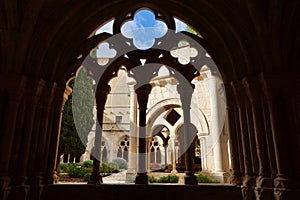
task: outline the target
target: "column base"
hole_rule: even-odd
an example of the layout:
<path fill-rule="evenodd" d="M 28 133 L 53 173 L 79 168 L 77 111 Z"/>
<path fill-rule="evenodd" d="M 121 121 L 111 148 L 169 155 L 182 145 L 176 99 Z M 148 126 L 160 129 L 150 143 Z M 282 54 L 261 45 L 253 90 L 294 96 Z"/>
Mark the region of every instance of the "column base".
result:
<path fill-rule="evenodd" d="M 135 181 L 137 174 L 135 171 L 136 170 L 128 170 L 126 174 L 125 183 L 135 183 Z"/>
<path fill-rule="evenodd" d="M 26 200 L 27 198 L 28 192 L 29 190 L 29 186 L 25 185 L 21 186 L 12 187 L 10 194 L 9 192 L 8 200 L 16 200 L 14 199 L 22 200 Z"/>
<path fill-rule="evenodd" d="M 234 185 L 242 185 L 242 183 L 241 176 L 237 175 L 233 175 L 230 179 L 230 183 Z"/>
<path fill-rule="evenodd" d="M 275 189 L 271 188 L 255 187 L 254 191 L 255 195 L 255 199 L 259 200 L 270 199 L 274 199 L 274 190 Z"/>
<path fill-rule="evenodd" d="M 274 180 L 268 177 L 264 177 L 260 176 L 256 179 L 256 186 L 259 188 L 264 187 L 269 188 L 273 188 L 274 186 Z"/>
<path fill-rule="evenodd" d="M 46 185 L 57 183 L 59 182 L 59 176 L 58 176 L 56 171 L 52 172 L 54 173 L 49 173 L 46 175 L 44 181 L 42 182 Z"/>
<path fill-rule="evenodd" d="M 226 172 L 222 171 L 223 172 L 212 172 L 202 171 L 201 174 L 202 174 L 209 177 L 210 178 L 221 183 L 230 183 L 231 179 L 230 181 L 230 174 Z M 241 180 L 240 180 L 236 182 L 240 184 L 237 185 L 241 185 Z"/>
<path fill-rule="evenodd" d="M 38 185 L 36 186 L 30 186 L 28 197 L 28 199 L 40 199 L 42 194 L 42 191 L 44 187 L 43 185 Z"/>
<path fill-rule="evenodd" d="M 255 198 L 254 187 L 249 187 L 244 185 L 241 187 L 243 200 L 254 200 Z"/>
<path fill-rule="evenodd" d="M 275 188 L 289 188 L 290 186 L 290 181 L 287 179 L 283 177 L 279 177 L 275 179 L 274 180 L 274 184 Z"/>
<path fill-rule="evenodd" d="M 0 189 L 0 199 L 7 200 L 8 198 L 9 193 L 11 192 L 11 188 L 9 187 L 4 188 Z"/>
<path fill-rule="evenodd" d="M 173 170 L 172 169 L 171 174 L 177 174 L 179 172 L 177 170 Z"/>
<path fill-rule="evenodd" d="M 148 178 L 147 173 L 138 173 L 135 179 L 135 184 L 148 184 Z"/>
<path fill-rule="evenodd" d="M 184 177 L 184 183 L 187 185 L 198 185 L 197 177 L 193 174 L 195 173 L 187 172 L 186 171 L 186 175 Z"/>
<path fill-rule="evenodd" d="M 41 173 L 35 173 L 33 177 L 31 178 L 29 182 L 30 186 L 28 195 L 28 199 L 40 199 L 42 193 L 43 187 L 44 189 L 43 180 L 43 175 L 42 177 Z"/>
<path fill-rule="evenodd" d="M 279 188 L 275 188 L 274 190 L 274 194 L 275 200 L 296 199 L 300 199 L 300 190 L 298 189 L 291 189 Z"/>
<path fill-rule="evenodd" d="M 245 177 L 244 176 L 243 185 L 248 187 L 249 189 L 250 187 L 254 188 L 256 184 L 256 180 L 255 177 L 247 175 Z"/>
<path fill-rule="evenodd" d="M 10 179 L 9 177 L 5 176 L 1 176 L 0 179 L 0 199 L 7 200 L 9 194 L 11 190 L 11 187 L 9 187 Z"/>
<path fill-rule="evenodd" d="M 101 175 L 99 174 L 92 174 L 89 181 L 88 180 L 88 184 L 90 184 L 99 185 L 103 183 L 103 180 Z"/>

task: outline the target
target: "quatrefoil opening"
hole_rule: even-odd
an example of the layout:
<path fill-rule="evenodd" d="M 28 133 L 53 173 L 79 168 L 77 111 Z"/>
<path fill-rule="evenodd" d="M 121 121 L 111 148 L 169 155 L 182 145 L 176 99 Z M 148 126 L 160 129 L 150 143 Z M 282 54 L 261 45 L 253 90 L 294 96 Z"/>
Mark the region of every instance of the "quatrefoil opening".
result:
<path fill-rule="evenodd" d="M 167 32 L 167 25 L 163 22 L 155 19 L 155 15 L 151 11 L 147 10 L 141 10 L 135 14 L 133 20 L 127 22 L 122 25 L 121 29 L 121 33 L 127 38 L 133 39 L 133 43 L 135 47 L 139 49 L 144 50 L 151 48 L 155 43 L 155 39 L 163 37 Z"/>
<path fill-rule="evenodd" d="M 109 61 L 111 59 L 115 57 L 117 53 L 118 52 L 114 49 L 109 47 L 109 44 L 107 42 L 103 42 L 98 45 L 95 52 L 96 53 L 97 63 L 102 66 L 106 65 Z"/>
<path fill-rule="evenodd" d="M 189 42 L 183 40 L 179 42 L 177 47 L 173 47 L 170 52 L 171 56 L 175 57 L 173 58 L 178 58 L 178 62 L 183 65 L 186 65 L 191 62 L 191 58 L 196 57 L 198 54 L 198 52 L 196 48 L 190 46 Z"/>

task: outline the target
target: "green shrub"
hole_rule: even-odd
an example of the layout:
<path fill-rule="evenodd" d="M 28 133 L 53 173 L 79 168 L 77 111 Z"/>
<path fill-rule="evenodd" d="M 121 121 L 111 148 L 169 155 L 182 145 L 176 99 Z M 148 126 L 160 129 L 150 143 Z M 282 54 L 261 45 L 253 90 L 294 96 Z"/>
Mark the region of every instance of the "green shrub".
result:
<path fill-rule="evenodd" d="M 176 175 L 167 175 L 169 176 L 165 176 L 158 178 L 160 179 L 157 179 L 153 176 L 149 176 L 148 180 L 149 180 L 150 183 L 178 183 L 179 177 Z"/>
<path fill-rule="evenodd" d="M 66 174 L 58 174 L 59 180 L 60 181 L 64 181 Z"/>
<path fill-rule="evenodd" d="M 119 172 L 118 167 L 119 166 L 115 163 L 102 163 L 100 167 L 100 173 L 104 173 L 108 174 L 113 173 L 117 173 Z"/>
<path fill-rule="evenodd" d="M 202 175 L 203 174 L 198 174 L 197 179 L 198 183 L 218 183 L 220 182 L 211 179 L 206 176 Z"/>
<path fill-rule="evenodd" d="M 93 161 L 91 160 L 89 160 L 82 163 L 64 163 L 60 164 L 61 172 L 68 173 L 69 177 L 74 178 L 83 178 L 85 182 L 86 181 L 89 180 L 92 171 Z M 102 163 L 100 167 L 100 173 L 105 174 L 118 173 L 119 171 L 118 165 L 115 161 L 115 163 L 111 162 L 113 163 Z M 64 177 L 62 174 L 60 180 L 64 179 Z"/>
<path fill-rule="evenodd" d="M 68 173 L 71 178 L 83 178 L 85 174 L 90 173 L 91 173 L 92 169 L 93 168 L 85 167 L 83 166 L 85 165 L 78 163 L 67 163 L 65 164 L 60 164 L 61 169 L 61 173 L 62 172 Z"/>
<path fill-rule="evenodd" d="M 116 163 L 118 165 L 118 169 L 127 169 L 128 168 L 128 164 L 126 160 L 122 158 L 119 157 L 114 159 L 113 158 L 112 163 Z"/>
<path fill-rule="evenodd" d="M 158 183 L 178 183 L 179 177 L 175 175 L 167 175 L 169 176 L 164 176 L 159 178 L 158 181 Z"/>
<path fill-rule="evenodd" d="M 109 163 L 108 164 L 108 165 L 111 169 L 112 167 L 112 173 L 118 173 L 119 171 L 119 165 L 117 163 L 111 162 Z"/>
<path fill-rule="evenodd" d="M 93 170 L 90 168 L 83 167 L 79 165 L 76 165 L 78 166 L 74 166 L 72 169 L 71 167 L 68 173 L 70 177 L 75 178 L 83 178 L 85 174 L 89 173 Z"/>
<path fill-rule="evenodd" d="M 179 179 L 179 177 L 175 175 L 169 175 L 169 179 L 170 183 L 178 183 Z"/>
<path fill-rule="evenodd" d="M 86 173 L 83 177 L 84 181 L 89 181 L 90 179 L 91 173 Z"/>
<path fill-rule="evenodd" d="M 60 166 L 60 172 L 66 172 L 68 168 L 68 164 L 66 163 L 61 163 Z"/>
<path fill-rule="evenodd" d="M 93 160 L 87 160 L 83 162 L 83 166 L 87 168 L 92 168 L 93 166 Z"/>
<path fill-rule="evenodd" d="M 164 177 L 160 177 L 157 181 L 159 183 L 168 183 L 168 177 L 166 176 L 162 176 Z"/>
<path fill-rule="evenodd" d="M 153 176 L 149 176 L 148 179 L 149 182 L 152 183 L 157 183 L 158 180 Z"/>

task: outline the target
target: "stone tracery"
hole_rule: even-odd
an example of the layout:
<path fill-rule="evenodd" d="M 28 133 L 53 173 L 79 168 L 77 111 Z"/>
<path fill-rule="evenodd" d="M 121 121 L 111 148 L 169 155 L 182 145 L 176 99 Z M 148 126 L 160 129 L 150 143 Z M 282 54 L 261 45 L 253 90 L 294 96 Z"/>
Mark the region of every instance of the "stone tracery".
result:
<path fill-rule="evenodd" d="M 151 49 L 141 50 L 136 50 L 133 46 L 132 41 L 125 39 L 122 35 L 118 34 L 117 39 L 111 40 L 109 38 L 104 42 L 117 51 L 117 55 L 114 60 L 113 56 L 106 56 L 112 58 L 110 62 L 107 58 L 100 57 L 104 61 L 99 64 L 103 66 L 100 70 L 95 59 L 100 59 L 89 55 L 82 65 L 89 69 L 96 82 L 100 79 L 100 83 L 103 84 L 107 83 L 113 77 L 117 76 L 120 65 L 124 66 L 128 72 L 128 76 L 134 78 L 136 81 L 135 89 L 139 88 L 139 84 L 143 88 L 150 82 L 153 77 L 159 76 L 162 64 L 170 66 L 170 67 L 165 68 L 169 74 L 177 79 L 177 90 L 181 96 L 181 105 L 183 109 L 184 123 L 190 123 L 190 112 L 189 112 L 193 90 L 193 85 L 191 82 L 193 78 L 199 75 L 199 71 L 204 64 L 210 65 L 210 67 L 215 67 L 212 61 L 205 56 L 204 61 L 198 57 L 198 51 L 200 51 L 199 56 L 208 55 L 205 50 L 193 40 L 187 36 L 181 35 L 172 31 L 168 31 L 167 36 L 160 39 Z M 139 163 L 138 168 L 142 168 L 142 171 L 147 171 L 146 166 L 146 159 L 142 153 L 146 153 L 145 145 L 146 129 L 146 123 L 141 120 L 139 126 L 139 135 L 139 144 Z M 189 150 L 186 157 L 187 178 L 186 183 L 189 184 L 196 184 L 195 178 L 193 177 L 192 166 L 191 167 L 193 151 Z M 137 93 L 138 103 L 145 114 L 147 108 L 146 107 L 151 88 L 146 94 L 144 89 L 140 90 L 142 91 Z M 115 19 L 113 26 L 115 34 L 119 32 L 122 19 L 121 20 Z M 146 174 L 140 170 L 139 171 L 137 180 L 142 175 L 141 182 L 137 181 L 137 183 L 147 183 Z M 124 53 L 124 47 L 129 47 L 129 52 L 126 52 L 126 56 L 122 56 Z M 184 144 L 184 149 L 188 149 L 189 143 L 180 142 Z M 185 126 L 185 132 L 189 132 L 189 126 Z M 101 90 L 102 85 L 98 85 L 96 90 Z M 186 92 L 188 88 L 191 88 L 188 96 Z M 173 143 L 173 153 L 175 156 L 175 147 Z M 140 118 L 146 116 L 140 112 Z M 185 38 L 185 43 L 181 45 L 183 42 L 182 37 Z M 174 44 L 178 45 L 175 50 L 173 46 Z M 166 23 L 172 28 L 172 23 Z M 101 32 L 97 37 L 101 37 L 101 34 L 106 34 Z M 129 160 L 133 160 L 132 156 L 129 156 Z M 173 18 L 171 16 L 172 20 L 168 19 L 167 21 L 172 22 Z M 161 14 L 155 16 L 162 18 Z M 190 139 L 185 138 L 185 141 L 190 141 Z M 189 57 L 195 57 L 191 61 Z M 168 48 L 168 51 L 161 49 Z M 174 39 L 178 43 L 173 43 Z M 147 73 L 142 72 L 147 69 Z M 171 35 L 172 40 L 168 39 Z M 106 103 L 102 100 L 101 104 Z M 205 60 L 209 61 L 206 64 Z M 193 65 L 188 63 L 193 62 Z"/>

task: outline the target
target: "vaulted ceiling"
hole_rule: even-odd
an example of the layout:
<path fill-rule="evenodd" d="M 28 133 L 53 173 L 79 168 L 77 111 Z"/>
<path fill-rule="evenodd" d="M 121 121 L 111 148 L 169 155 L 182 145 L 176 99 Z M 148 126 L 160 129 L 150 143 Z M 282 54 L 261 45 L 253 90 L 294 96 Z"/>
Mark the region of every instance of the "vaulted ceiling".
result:
<path fill-rule="evenodd" d="M 203 37 L 202 43 L 217 65 L 223 76 L 225 82 L 239 80 L 248 75 L 256 75 L 262 72 L 273 74 L 274 72 L 287 73 L 299 72 L 298 64 L 300 35 L 298 22 L 300 21 L 300 4 L 298 0 L 285 1 L 281 0 L 266 1 L 254 0 L 250 1 L 246 0 L 196 0 L 138 0 L 116 0 L 104 1 L 86 0 L 82 1 L 64 0 L 21 0 L 17 1 L 4 0 L 0 1 L 0 73 L 26 75 L 33 77 L 40 77 L 47 81 L 52 81 L 62 85 L 70 78 L 72 71 L 83 61 L 77 57 L 89 51 L 94 39 L 88 37 L 94 30 L 109 19 L 127 12 L 132 8 L 146 7 L 168 12 L 194 27 Z"/>

